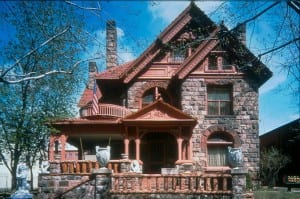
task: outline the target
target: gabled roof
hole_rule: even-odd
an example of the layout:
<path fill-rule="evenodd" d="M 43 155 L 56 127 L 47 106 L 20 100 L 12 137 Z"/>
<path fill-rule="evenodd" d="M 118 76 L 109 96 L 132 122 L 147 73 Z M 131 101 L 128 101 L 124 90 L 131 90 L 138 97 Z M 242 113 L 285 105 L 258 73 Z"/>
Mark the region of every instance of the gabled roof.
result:
<path fill-rule="evenodd" d="M 81 96 L 80 101 L 79 99 L 78 107 L 83 107 L 87 105 L 88 105 L 88 103 L 92 101 L 93 95 L 93 89 L 85 88 L 85 89 L 82 95 Z M 97 88 L 96 94 L 98 99 L 102 97 L 101 91 L 100 91 L 98 87 Z"/>
<path fill-rule="evenodd" d="M 159 53 L 161 50 L 162 44 L 165 44 L 172 40 L 188 23 L 192 20 L 194 16 L 201 18 L 201 21 L 206 21 L 212 26 L 216 26 L 196 5 L 194 2 L 191 2 L 189 6 L 167 27 L 149 47 L 135 60 L 132 62 L 124 64 L 125 65 L 115 67 L 104 72 L 99 74 L 96 79 L 116 79 L 118 78 L 123 79 L 123 83 L 128 83 L 138 75 Z M 122 67 L 118 69 L 117 67 Z"/>
<path fill-rule="evenodd" d="M 194 126 L 195 125 L 197 121 L 192 117 L 178 109 L 174 107 L 160 99 L 159 99 L 154 102 L 153 103 L 146 106 L 139 110 L 139 111 L 125 117 L 122 121 L 125 124 L 140 122 L 144 122 L 143 123 L 147 122 L 156 123 L 154 122 L 161 123 L 176 123 L 177 125 L 181 124 L 182 125 Z"/>
<path fill-rule="evenodd" d="M 221 41 L 220 43 L 224 49 L 225 50 L 230 53 L 237 58 L 237 64 L 240 68 L 237 69 L 241 71 L 242 71 L 249 75 L 252 75 L 256 80 L 259 85 L 261 85 L 265 83 L 272 75 L 272 73 L 266 65 L 261 62 L 259 58 L 258 58 L 235 36 L 233 32 L 228 30 L 224 25 L 221 25 L 221 31 L 220 31 L 218 36 Z"/>
<path fill-rule="evenodd" d="M 109 69 L 97 74 L 96 77 L 96 79 L 102 79 L 100 80 L 109 79 L 120 79 L 123 74 L 129 69 L 134 61 L 130 61 L 118 66 L 113 67 Z"/>
<path fill-rule="evenodd" d="M 225 50 L 231 53 L 232 56 L 237 58 L 237 60 L 245 65 L 250 65 L 253 67 L 245 67 L 237 69 L 253 76 L 257 81 L 261 85 L 272 76 L 272 72 L 253 54 L 250 51 L 244 44 L 240 42 L 236 36 L 229 31 L 222 25 L 218 26 L 205 15 L 196 5 L 193 0 L 188 7 L 169 25 L 147 49 L 135 60 L 120 66 L 114 67 L 97 75 L 97 79 L 106 80 L 113 80 L 117 79 L 120 80 L 125 84 L 130 82 L 141 74 L 157 56 L 162 52 L 162 47 L 176 37 L 179 32 L 183 30 L 187 24 L 193 20 L 197 23 L 200 24 L 205 22 L 205 26 L 210 26 L 210 34 L 206 39 L 202 40 L 197 48 L 178 68 L 173 77 L 174 78 L 184 79 L 187 75 L 191 73 L 200 62 L 204 60 L 204 59 L 212 49 L 218 45 L 222 45 Z M 234 49 L 240 49 L 244 52 L 242 54 L 239 50 Z M 227 34 L 223 34 L 224 30 L 226 30 Z"/>

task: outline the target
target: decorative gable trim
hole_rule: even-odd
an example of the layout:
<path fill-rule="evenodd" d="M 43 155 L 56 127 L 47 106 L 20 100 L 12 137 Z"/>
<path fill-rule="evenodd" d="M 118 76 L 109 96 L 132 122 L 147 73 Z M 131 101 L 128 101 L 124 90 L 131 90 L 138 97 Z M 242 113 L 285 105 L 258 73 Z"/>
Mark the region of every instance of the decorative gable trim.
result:
<path fill-rule="evenodd" d="M 145 67 L 161 50 L 161 49 L 153 45 L 151 45 L 138 59 L 134 62 L 130 68 L 130 70 L 124 73 L 125 76 L 124 83 L 129 83 L 138 73 L 142 71 Z"/>
<path fill-rule="evenodd" d="M 216 28 L 209 36 L 207 40 L 203 41 L 198 47 L 195 52 L 182 63 L 178 70 L 178 71 L 175 72 L 175 75 L 177 75 L 179 79 L 182 79 L 186 77 L 208 54 L 211 50 L 212 50 L 219 44 L 219 40 L 216 38 L 215 38 L 220 29 L 221 28 Z"/>
<path fill-rule="evenodd" d="M 158 38 L 155 42 L 151 44 L 149 48 L 145 50 L 143 54 L 137 59 L 134 62 L 128 70 L 123 74 L 122 78 L 124 78 L 123 82 L 128 83 L 138 75 L 156 56 L 161 51 L 160 47 L 161 49 L 162 44 L 166 44 L 167 43 L 176 36 L 176 34 L 184 28 L 192 19 L 193 18 L 192 13 L 194 11 L 201 14 L 201 17 L 205 18 L 206 21 L 207 19 L 210 23 L 214 24 L 195 4 L 194 2 L 191 2 L 189 6 L 166 28 L 158 37 Z"/>
<path fill-rule="evenodd" d="M 162 122 L 166 121 L 181 122 L 185 122 L 190 125 L 195 125 L 197 121 L 192 117 L 187 114 L 184 113 L 180 110 L 172 106 L 160 99 L 158 100 L 157 100 L 151 104 L 141 109 L 137 112 L 130 115 L 126 117 L 121 121 L 124 123 L 131 123 L 135 121 L 153 121 Z"/>

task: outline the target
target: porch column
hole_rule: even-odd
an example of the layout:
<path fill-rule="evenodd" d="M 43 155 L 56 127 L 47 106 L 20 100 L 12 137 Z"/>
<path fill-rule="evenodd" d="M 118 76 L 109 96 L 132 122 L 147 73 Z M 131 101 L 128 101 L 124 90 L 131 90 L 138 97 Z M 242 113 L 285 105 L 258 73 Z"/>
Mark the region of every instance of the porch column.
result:
<path fill-rule="evenodd" d="M 129 140 L 130 139 L 126 138 L 124 140 L 124 153 L 128 155 L 129 155 Z"/>
<path fill-rule="evenodd" d="M 192 160 L 193 156 L 193 145 L 192 138 L 189 139 L 188 155 L 188 160 Z"/>
<path fill-rule="evenodd" d="M 135 139 L 136 149 L 136 160 L 140 160 L 140 139 L 138 138 Z"/>
<path fill-rule="evenodd" d="M 65 148 L 67 140 L 67 136 L 66 135 L 62 135 L 60 136 L 61 146 L 61 160 L 65 160 L 66 156 L 66 152 Z"/>
<path fill-rule="evenodd" d="M 181 138 L 177 138 L 178 150 L 178 160 L 182 160 L 182 145 L 183 139 Z"/>

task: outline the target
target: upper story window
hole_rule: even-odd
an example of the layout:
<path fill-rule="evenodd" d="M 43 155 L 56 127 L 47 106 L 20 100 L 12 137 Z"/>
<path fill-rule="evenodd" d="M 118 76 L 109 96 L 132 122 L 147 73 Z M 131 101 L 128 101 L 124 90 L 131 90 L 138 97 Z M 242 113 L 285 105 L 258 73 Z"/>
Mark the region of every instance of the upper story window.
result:
<path fill-rule="evenodd" d="M 181 48 L 175 48 L 171 53 L 171 63 L 182 63 L 186 57 L 186 50 Z"/>
<path fill-rule="evenodd" d="M 208 166 L 219 167 L 225 166 L 229 166 L 228 159 L 228 147 L 233 145 L 233 142 L 231 138 L 223 132 L 216 132 L 209 136 L 209 137 L 207 141 L 208 161 Z"/>
<path fill-rule="evenodd" d="M 230 86 L 215 86 L 210 85 L 212 86 L 208 86 L 207 91 L 207 111 L 208 115 L 214 115 L 218 116 L 223 115 L 231 115 L 232 113 L 232 87 Z"/>
<path fill-rule="evenodd" d="M 232 71 L 233 69 L 233 65 L 228 62 L 227 58 L 226 58 L 222 55 L 225 53 L 211 53 L 207 58 L 207 70 L 212 72 L 215 71 Z"/>
<path fill-rule="evenodd" d="M 146 91 L 143 96 L 142 101 L 142 107 L 146 106 L 147 105 L 152 103 L 155 99 L 155 91 L 154 93 L 153 89 L 149 89 L 151 90 Z"/>
<path fill-rule="evenodd" d="M 154 101 L 160 97 L 166 102 L 169 103 L 171 103 L 170 97 L 169 96 L 167 92 L 167 91 L 162 88 L 155 87 L 148 90 L 143 94 L 142 99 L 142 107 L 146 106 L 146 105 L 150 104 Z"/>

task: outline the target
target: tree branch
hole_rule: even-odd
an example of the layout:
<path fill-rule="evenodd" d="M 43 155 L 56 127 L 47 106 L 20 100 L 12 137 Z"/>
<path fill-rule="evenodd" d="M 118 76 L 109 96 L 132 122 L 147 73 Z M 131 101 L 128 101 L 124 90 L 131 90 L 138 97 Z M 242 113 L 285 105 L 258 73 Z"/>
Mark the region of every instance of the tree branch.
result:
<path fill-rule="evenodd" d="M 300 37 L 296 38 L 288 42 L 277 47 L 265 52 L 258 55 L 259 58 L 262 56 L 277 50 L 286 46 L 290 44 L 299 40 L 300 40 Z"/>
<path fill-rule="evenodd" d="M 69 4 L 76 7 L 84 10 L 97 11 L 101 11 L 101 8 L 99 4 L 98 3 L 98 8 L 92 7 L 85 7 L 79 6 L 79 5 L 74 3 L 70 1 L 65 1 L 65 3 Z"/>
<path fill-rule="evenodd" d="M 32 76 L 33 75 L 37 73 L 35 72 L 30 72 L 30 73 L 18 76 L 23 78 L 16 80 L 7 80 L 3 77 L 0 77 L 0 82 L 2 82 L 8 84 L 16 84 L 22 82 L 31 80 L 35 80 L 43 78 L 50 75 L 57 74 L 72 74 L 77 67 L 78 67 L 78 65 L 84 62 L 88 62 L 89 61 L 99 59 L 103 57 L 94 57 L 96 58 L 92 58 L 78 61 L 70 67 L 71 69 L 70 71 L 62 70 L 54 70 L 43 73 L 38 75 Z"/>
<path fill-rule="evenodd" d="M 277 1 L 271 5 L 263 10 L 262 11 L 251 18 L 246 20 L 238 25 L 239 26 L 240 26 L 249 22 L 253 20 L 254 20 L 260 16 L 268 10 L 275 6 L 276 5 L 280 3 L 280 1 Z"/>
<path fill-rule="evenodd" d="M 62 35 L 72 28 L 70 26 L 68 27 L 61 32 L 53 36 L 44 42 L 39 46 L 36 48 L 30 51 L 15 62 L 13 65 L 9 67 L 5 70 L 4 71 L 1 75 L 0 78 L 3 79 L 4 79 L 4 76 L 15 67 L 25 58 L 32 54 L 38 50 L 43 47 L 56 38 Z"/>

